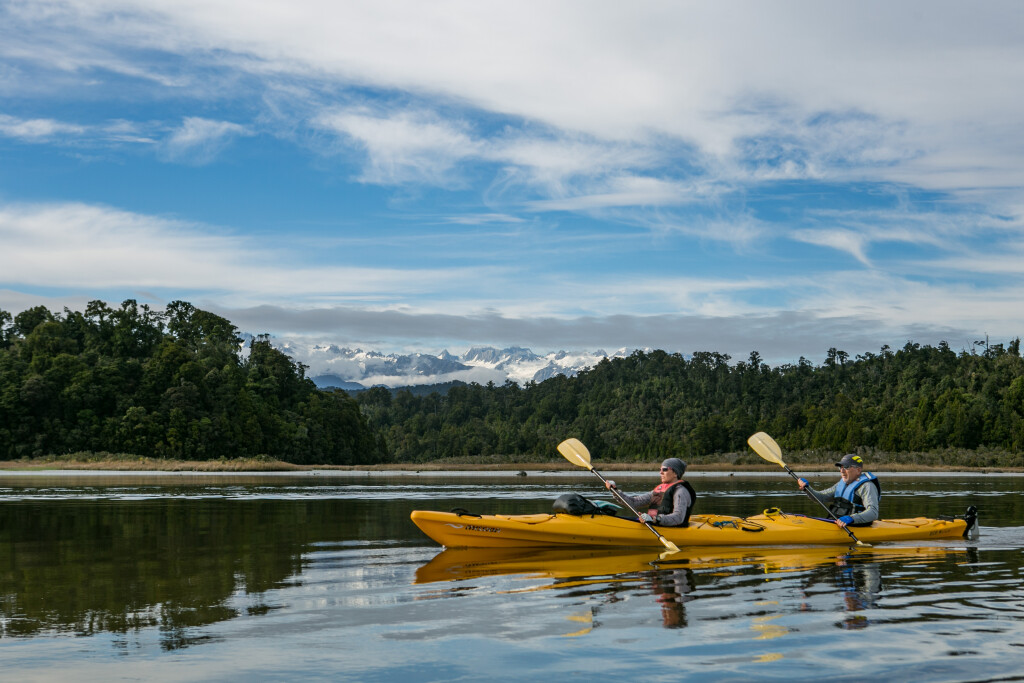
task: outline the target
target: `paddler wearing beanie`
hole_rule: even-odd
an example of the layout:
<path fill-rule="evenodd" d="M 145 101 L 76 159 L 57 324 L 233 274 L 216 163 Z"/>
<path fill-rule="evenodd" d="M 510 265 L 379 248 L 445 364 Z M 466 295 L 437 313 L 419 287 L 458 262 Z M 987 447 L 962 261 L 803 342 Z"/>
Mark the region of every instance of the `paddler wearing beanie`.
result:
<path fill-rule="evenodd" d="M 661 483 L 650 492 L 633 496 L 621 493 L 635 509 L 648 509 L 639 516 L 641 521 L 668 527 L 686 527 L 697 496 L 691 485 L 683 479 L 687 464 L 677 458 L 669 458 L 663 461 L 660 470 Z M 605 488 L 617 488 L 614 481 L 608 480 Z"/>

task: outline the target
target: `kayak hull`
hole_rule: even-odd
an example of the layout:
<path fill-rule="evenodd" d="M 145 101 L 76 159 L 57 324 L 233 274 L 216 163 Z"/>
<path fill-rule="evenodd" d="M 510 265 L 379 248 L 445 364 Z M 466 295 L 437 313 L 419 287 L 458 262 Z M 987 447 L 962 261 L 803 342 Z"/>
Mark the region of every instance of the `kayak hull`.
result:
<path fill-rule="evenodd" d="M 644 525 L 634 520 L 606 515 L 578 516 L 563 514 L 501 515 L 474 515 L 462 513 L 416 510 L 411 513 L 411 520 L 431 539 L 448 548 L 601 547 L 664 548 L 661 540 Z M 666 539 L 679 546 L 848 545 L 853 540 L 832 521 L 774 511 L 762 514 L 743 518 L 724 515 L 693 515 L 687 528 L 655 527 Z M 850 528 L 863 543 L 959 538 L 967 535 L 968 523 L 963 519 L 935 519 L 919 517 L 906 519 L 879 520 L 868 526 Z"/>

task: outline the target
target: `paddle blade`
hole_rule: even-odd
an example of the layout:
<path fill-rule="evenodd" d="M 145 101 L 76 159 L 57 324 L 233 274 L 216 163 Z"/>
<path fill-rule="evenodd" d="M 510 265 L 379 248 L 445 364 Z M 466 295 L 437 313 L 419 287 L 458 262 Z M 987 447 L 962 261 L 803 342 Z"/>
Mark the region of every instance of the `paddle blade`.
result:
<path fill-rule="evenodd" d="M 593 468 L 590 463 L 590 453 L 584 444 L 575 438 L 570 438 L 560 443 L 557 448 L 560 453 L 570 462 L 578 466 L 593 470 Z"/>
<path fill-rule="evenodd" d="M 772 437 L 763 432 L 759 432 L 748 438 L 748 443 L 753 450 L 761 457 L 766 460 L 785 467 L 786 466 L 782 458 L 782 450 Z"/>
<path fill-rule="evenodd" d="M 659 536 L 659 538 L 667 550 L 661 554 L 661 559 L 665 559 L 666 556 L 680 552 L 680 549 L 672 542 L 667 539 L 663 536 Z"/>

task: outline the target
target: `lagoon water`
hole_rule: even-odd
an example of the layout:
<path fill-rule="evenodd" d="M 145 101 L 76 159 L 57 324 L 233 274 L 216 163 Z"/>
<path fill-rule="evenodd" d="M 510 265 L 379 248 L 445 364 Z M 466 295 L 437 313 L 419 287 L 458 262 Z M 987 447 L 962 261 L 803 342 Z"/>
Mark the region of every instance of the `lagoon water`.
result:
<path fill-rule="evenodd" d="M 608 551 L 486 553 L 440 549 L 408 521 L 411 510 L 465 508 L 475 512 L 547 513 L 554 498 L 568 490 L 606 498 L 592 475 L 528 473 L 526 477 L 448 474 L 323 473 L 298 475 L 0 474 L 0 681 L 85 681 L 156 680 L 546 681 L 581 675 L 596 680 L 879 680 L 952 681 L 1019 680 L 1024 670 L 1024 477 L 1008 475 L 884 475 L 884 517 L 960 514 L 971 504 L 979 506 L 982 538 L 883 545 L 871 548 L 684 549 L 678 556 Z M 701 510 L 743 515 L 771 507 L 815 515 L 815 508 L 786 475 L 711 476 L 691 474 Z M 622 488 L 638 491 L 653 483 L 653 475 L 615 475 Z"/>

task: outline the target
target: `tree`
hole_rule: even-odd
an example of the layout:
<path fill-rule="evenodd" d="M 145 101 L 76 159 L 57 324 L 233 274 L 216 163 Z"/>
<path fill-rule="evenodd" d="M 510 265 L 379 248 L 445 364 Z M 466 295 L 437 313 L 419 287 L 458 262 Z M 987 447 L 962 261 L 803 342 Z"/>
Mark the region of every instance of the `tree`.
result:
<path fill-rule="evenodd" d="M 247 359 L 241 359 L 238 331 L 229 321 L 179 300 L 160 312 L 129 299 L 113 310 L 101 301 L 90 302 L 83 313 L 66 310 L 58 316 L 39 306 L 12 317 L 0 310 L 0 420 L 0 459 L 87 450 L 125 452 L 143 456 L 200 459 L 267 454 L 295 462 L 350 464 L 381 462 L 389 457 L 354 403 L 347 395 L 325 397 L 304 375 L 304 368 L 270 345 L 266 336 L 255 339 Z"/>

